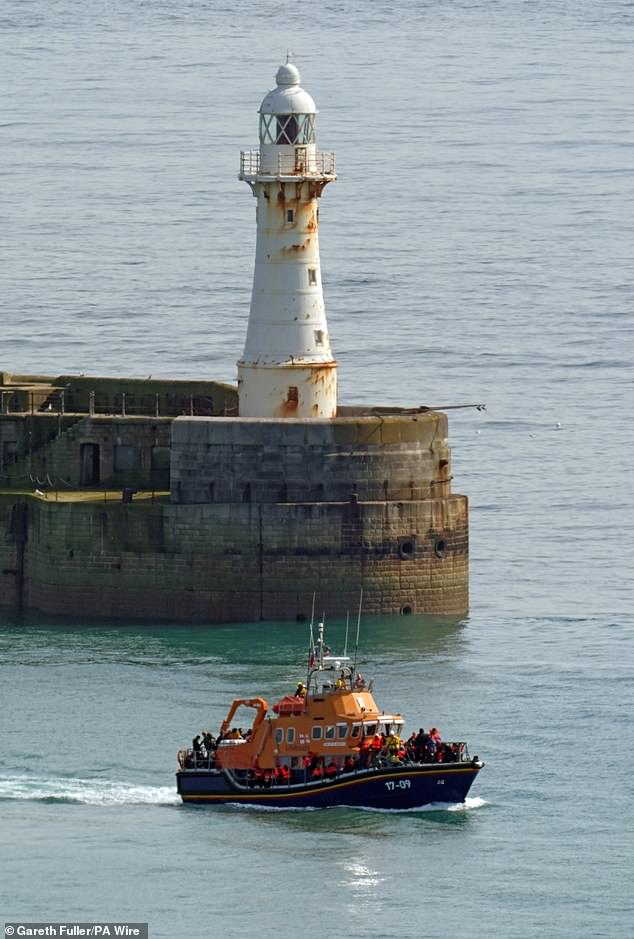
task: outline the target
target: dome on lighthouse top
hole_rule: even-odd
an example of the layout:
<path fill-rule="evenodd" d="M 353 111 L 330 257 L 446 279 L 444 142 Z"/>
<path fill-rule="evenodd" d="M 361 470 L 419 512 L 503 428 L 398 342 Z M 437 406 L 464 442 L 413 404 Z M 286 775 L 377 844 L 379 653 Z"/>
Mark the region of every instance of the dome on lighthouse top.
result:
<path fill-rule="evenodd" d="M 317 109 L 311 96 L 299 86 L 300 74 L 296 66 L 288 62 L 280 66 L 276 74 L 276 87 L 267 94 L 263 100 L 259 109 L 260 114 L 317 114 Z"/>
<path fill-rule="evenodd" d="M 288 86 L 299 85 L 300 77 L 299 70 L 292 63 L 288 62 L 280 66 L 276 74 L 276 82 L 278 86 Z"/>

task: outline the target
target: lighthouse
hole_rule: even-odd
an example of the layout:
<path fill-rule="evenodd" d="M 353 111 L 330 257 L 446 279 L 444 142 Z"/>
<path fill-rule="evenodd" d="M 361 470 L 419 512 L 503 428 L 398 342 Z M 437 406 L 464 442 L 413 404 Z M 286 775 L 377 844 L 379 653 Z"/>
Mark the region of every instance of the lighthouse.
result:
<path fill-rule="evenodd" d="M 240 417 L 269 418 L 335 418 L 337 405 L 336 362 L 331 351 L 324 306 L 318 241 L 319 199 L 325 186 L 336 178 L 334 152 L 317 151 L 315 136 L 316 106 L 311 96 L 301 88 L 299 70 L 289 61 L 277 70 L 276 87 L 265 96 L 259 109 L 259 150 L 241 151 L 240 178 L 248 183 L 256 200 L 256 256 L 248 327 L 244 351 L 238 363 L 239 410 Z"/>

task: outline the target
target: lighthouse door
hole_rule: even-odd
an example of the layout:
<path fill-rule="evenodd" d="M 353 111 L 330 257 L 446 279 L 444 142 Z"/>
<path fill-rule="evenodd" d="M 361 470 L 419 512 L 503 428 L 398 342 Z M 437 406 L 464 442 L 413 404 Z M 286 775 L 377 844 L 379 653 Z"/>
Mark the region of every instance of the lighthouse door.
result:
<path fill-rule="evenodd" d="M 302 173 L 306 171 L 307 154 L 307 147 L 295 147 L 295 171 L 298 172 L 302 172 Z"/>

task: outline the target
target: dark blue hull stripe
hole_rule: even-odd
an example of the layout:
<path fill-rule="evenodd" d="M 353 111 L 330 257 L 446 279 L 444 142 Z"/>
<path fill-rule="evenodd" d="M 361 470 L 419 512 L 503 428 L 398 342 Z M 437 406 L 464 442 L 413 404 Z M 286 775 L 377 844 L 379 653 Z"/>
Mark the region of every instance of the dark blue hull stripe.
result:
<path fill-rule="evenodd" d="M 463 802 L 481 767 L 469 765 L 464 767 L 376 772 L 339 781 L 326 781 L 304 786 L 275 787 L 264 790 L 233 787 L 225 775 L 200 772 L 177 772 L 178 790 L 184 802 L 221 804 L 226 803 L 297 807 L 321 807 L 341 805 L 386 808 L 409 808 L 434 802 Z"/>

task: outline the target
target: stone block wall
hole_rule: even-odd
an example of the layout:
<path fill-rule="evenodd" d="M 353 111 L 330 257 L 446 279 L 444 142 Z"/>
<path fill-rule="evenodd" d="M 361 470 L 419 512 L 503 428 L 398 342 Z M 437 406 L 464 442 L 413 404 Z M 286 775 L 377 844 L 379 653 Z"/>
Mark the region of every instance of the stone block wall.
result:
<path fill-rule="evenodd" d="M 169 489 L 170 429 L 172 418 L 123 417 L 34 414 L 7 417 L 0 421 L 0 452 L 6 453 L 5 443 L 10 444 L 16 458 L 3 459 L 0 469 L 0 488 L 31 489 L 37 486 L 62 489 L 83 487 L 85 482 L 82 478 L 81 447 L 87 444 L 97 447 L 98 479 L 87 484 L 85 488 L 118 488 Z"/>
<path fill-rule="evenodd" d="M 23 433 L 44 442 L 28 452 L 29 470 L 81 487 L 81 446 L 98 453 L 99 482 L 76 497 L 61 502 L 7 492 L 0 497 L 0 607 L 70 616 L 206 622 L 308 617 L 314 591 L 331 616 L 355 609 L 362 587 L 366 613 L 389 614 L 403 612 L 460 615 L 468 610 L 468 507 L 466 497 L 452 494 L 446 415 L 435 412 L 419 413 L 349 413 L 332 421 L 188 417 L 170 418 L 64 415 L 1 415 L 7 435 L 21 423 Z M 100 502 L 91 489 L 122 487 L 156 488 L 152 462 L 157 451 L 172 461 L 162 472 L 171 475 L 171 502 Z"/>
<path fill-rule="evenodd" d="M 177 418 L 172 427 L 171 476 L 172 500 L 179 503 L 248 502 L 263 503 L 308 501 L 313 502 L 348 501 L 353 493 L 359 501 L 421 500 L 449 496 L 451 472 L 446 415 L 435 412 L 429 414 L 349 417 L 332 420 L 225 418 Z"/>
<path fill-rule="evenodd" d="M 7 610 L 13 612 L 20 611 L 21 576 L 18 562 L 22 560 L 21 556 L 25 524 L 25 512 L 27 512 L 27 500 L 8 498 L 0 496 L 0 610 Z"/>
<path fill-rule="evenodd" d="M 362 587 L 366 613 L 415 612 L 456 615 L 468 609 L 468 555 L 467 500 L 459 495 L 446 499 L 387 503 L 243 504 L 177 505 L 142 503 L 54 503 L 30 498 L 23 563 L 21 607 L 53 614 L 88 617 L 160 619 L 181 622 L 245 621 L 309 616 L 313 591 L 330 615 L 341 615 L 355 607 Z M 9 506 L 3 505 L 2 563 L 15 564 L 16 539 L 7 529 L 11 522 Z M 4 574 L 3 595 L 15 607 L 16 576 Z"/>

